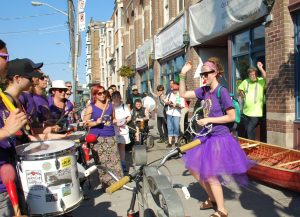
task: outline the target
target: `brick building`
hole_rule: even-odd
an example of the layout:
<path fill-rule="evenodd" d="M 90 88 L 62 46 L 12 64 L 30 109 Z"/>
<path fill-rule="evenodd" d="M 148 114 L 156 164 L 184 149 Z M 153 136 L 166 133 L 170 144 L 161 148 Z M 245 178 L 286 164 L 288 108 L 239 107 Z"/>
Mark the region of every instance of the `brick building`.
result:
<path fill-rule="evenodd" d="M 271 143 L 300 149 L 300 101 L 299 97 L 300 85 L 299 49 L 300 45 L 300 0 L 278 0 L 274 1 L 254 0 L 242 0 L 220 1 L 204 0 L 200 1 L 192 0 L 117 0 L 115 4 L 115 10 L 112 17 L 115 34 L 115 40 L 114 57 L 118 67 L 125 65 L 132 67 L 135 71 L 134 77 L 124 79 L 124 83 L 116 80 L 117 84 L 125 84 L 125 88 L 129 87 L 127 93 L 130 94 L 130 86 L 134 83 L 138 85 L 140 92 L 148 92 L 148 80 L 150 80 L 153 88 L 162 83 L 167 90 L 171 79 L 178 80 L 178 75 L 186 60 L 193 60 L 193 70 L 188 75 L 187 79 L 188 89 L 192 90 L 200 86 L 202 82 L 199 76 L 202 63 L 210 56 L 216 56 L 221 59 L 226 72 L 222 82 L 232 93 L 236 93 L 237 85 L 247 77 L 247 67 L 255 66 L 257 61 L 262 61 L 267 72 L 266 108 L 265 119 L 257 128 L 257 139 Z M 116 56 L 116 46 L 119 50 L 118 62 Z M 116 18 L 122 13 L 123 21 Z M 122 32 L 123 39 L 120 38 L 118 32 Z M 192 111 L 193 101 L 190 106 Z M 114 74 L 118 70 L 114 69 Z"/>

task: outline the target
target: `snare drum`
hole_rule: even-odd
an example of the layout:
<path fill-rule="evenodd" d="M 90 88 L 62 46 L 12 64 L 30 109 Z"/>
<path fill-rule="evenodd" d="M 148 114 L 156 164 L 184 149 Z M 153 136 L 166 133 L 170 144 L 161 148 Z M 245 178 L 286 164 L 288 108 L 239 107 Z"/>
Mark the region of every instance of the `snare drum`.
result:
<path fill-rule="evenodd" d="M 41 215 L 49 215 L 53 216 L 57 215 L 61 215 L 78 207 L 83 198 L 82 191 L 79 184 L 79 177 L 75 153 L 75 142 L 68 140 L 54 140 L 52 141 L 48 141 L 27 143 L 20 146 L 16 147 L 18 161 L 17 166 L 18 174 L 22 185 L 30 216 Z"/>

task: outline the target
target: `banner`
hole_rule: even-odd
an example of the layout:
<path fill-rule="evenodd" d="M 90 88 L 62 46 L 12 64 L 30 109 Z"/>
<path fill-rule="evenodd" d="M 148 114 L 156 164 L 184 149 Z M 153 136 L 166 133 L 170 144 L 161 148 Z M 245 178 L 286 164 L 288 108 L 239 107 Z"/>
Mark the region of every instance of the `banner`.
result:
<path fill-rule="evenodd" d="M 80 12 L 79 14 L 78 12 L 78 16 L 79 22 L 78 20 L 79 24 L 79 31 L 81 32 L 85 31 L 85 12 Z"/>
<path fill-rule="evenodd" d="M 136 69 L 142 68 L 142 67 L 146 66 L 149 62 L 149 57 L 151 53 L 153 50 L 153 41 L 154 40 L 150 39 L 146 41 L 140 46 L 140 47 L 136 49 Z"/>
<path fill-rule="evenodd" d="M 86 0 L 79 0 L 78 3 L 78 10 L 79 14 L 80 12 L 84 12 L 86 3 Z"/>
<path fill-rule="evenodd" d="M 224 35 L 240 27 L 245 26 L 267 14 L 267 9 L 265 5 L 262 0 L 220 0 L 216 1 L 208 0 L 204 0 L 192 6 L 189 9 L 189 19 L 190 27 L 189 32 L 190 36 L 190 40 L 191 47 L 202 43 L 208 40 L 219 36 Z"/>
<path fill-rule="evenodd" d="M 183 40 L 183 34 L 185 30 L 185 21 L 184 16 L 182 16 L 171 25 L 164 30 L 155 37 L 155 59 L 159 59 L 164 57 L 173 52 L 179 50 L 179 49 L 184 47 Z"/>

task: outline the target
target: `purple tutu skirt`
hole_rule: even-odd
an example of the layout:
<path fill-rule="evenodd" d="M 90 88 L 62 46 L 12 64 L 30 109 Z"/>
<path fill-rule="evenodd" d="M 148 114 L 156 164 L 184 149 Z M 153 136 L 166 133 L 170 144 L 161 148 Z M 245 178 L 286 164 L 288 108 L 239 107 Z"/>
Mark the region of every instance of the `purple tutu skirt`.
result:
<path fill-rule="evenodd" d="M 228 134 L 208 136 L 204 137 L 196 137 L 195 139 L 201 140 L 201 144 L 190 150 L 186 152 L 183 158 L 186 168 L 195 173 L 198 174 L 201 180 L 206 181 L 212 177 L 218 177 L 221 182 L 225 183 L 231 180 L 227 177 L 232 177 L 238 184 L 243 185 L 247 185 L 247 178 L 246 171 L 251 167 L 255 165 L 255 162 L 249 159 L 241 148 L 237 140 L 229 133 Z"/>

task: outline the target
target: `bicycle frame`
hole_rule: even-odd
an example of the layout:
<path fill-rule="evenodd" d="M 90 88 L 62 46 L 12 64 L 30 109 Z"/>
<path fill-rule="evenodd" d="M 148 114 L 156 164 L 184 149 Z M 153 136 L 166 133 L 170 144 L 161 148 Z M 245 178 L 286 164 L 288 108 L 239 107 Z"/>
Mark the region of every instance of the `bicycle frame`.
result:
<path fill-rule="evenodd" d="M 139 216 L 144 217 L 152 216 L 173 217 L 184 217 L 184 211 L 183 206 L 181 200 L 176 191 L 168 179 L 165 175 L 159 173 L 158 168 L 162 166 L 169 158 L 192 148 L 201 143 L 197 140 L 184 146 L 171 150 L 160 162 L 157 166 L 142 165 L 135 171 L 128 176 L 124 177 L 116 183 L 106 189 L 106 193 L 112 193 L 120 188 L 131 180 L 134 180 L 136 184 L 133 193 L 129 211 L 127 216 L 132 216 L 136 195 L 141 204 L 139 204 Z"/>

